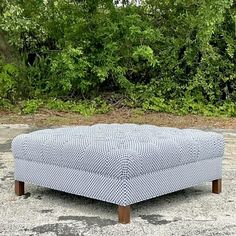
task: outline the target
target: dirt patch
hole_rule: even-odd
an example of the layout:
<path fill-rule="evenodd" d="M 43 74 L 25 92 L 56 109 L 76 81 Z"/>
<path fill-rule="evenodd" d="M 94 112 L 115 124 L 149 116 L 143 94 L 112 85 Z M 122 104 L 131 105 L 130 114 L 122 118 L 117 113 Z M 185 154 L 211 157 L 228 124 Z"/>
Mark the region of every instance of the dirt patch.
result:
<path fill-rule="evenodd" d="M 193 115 L 181 116 L 177 116 L 172 114 L 152 112 L 143 113 L 138 110 L 132 109 L 123 109 L 114 110 L 106 114 L 100 114 L 88 117 L 73 113 L 60 112 L 56 112 L 44 110 L 37 114 L 31 115 L 19 115 L 8 113 L 2 113 L 0 119 L 0 123 L 6 123 L 17 124 L 22 123 L 32 125 L 38 127 L 47 127 L 65 125 L 89 125 L 99 123 L 123 123 L 152 124 L 160 126 L 164 126 L 184 128 L 189 127 L 213 128 L 230 129 L 236 129 L 236 118 L 216 117 L 208 117 Z"/>

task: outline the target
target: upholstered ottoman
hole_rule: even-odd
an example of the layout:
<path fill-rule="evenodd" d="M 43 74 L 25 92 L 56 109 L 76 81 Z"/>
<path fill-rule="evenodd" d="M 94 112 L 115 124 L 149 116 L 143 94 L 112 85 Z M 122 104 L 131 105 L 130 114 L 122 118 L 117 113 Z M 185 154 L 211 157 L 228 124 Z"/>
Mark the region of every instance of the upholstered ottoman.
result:
<path fill-rule="evenodd" d="M 203 183 L 207 181 L 213 181 L 212 191 L 219 194 L 221 190 L 222 162 L 224 147 L 224 141 L 222 135 L 210 132 L 205 132 L 193 129 L 182 129 L 157 127 L 152 125 L 118 124 L 98 124 L 91 126 L 81 126 L 65 128 L 47 129 L 17 136 L 13 141 L 12 148 L 15 160 L 15 191 L 17 195 L 24 195 L 24 182 L 25 182 L 83 196 L 117 204 L 118 208 L 119 222 L 127 224 L 130 220 L 130 205 L 148 199 Z"/>

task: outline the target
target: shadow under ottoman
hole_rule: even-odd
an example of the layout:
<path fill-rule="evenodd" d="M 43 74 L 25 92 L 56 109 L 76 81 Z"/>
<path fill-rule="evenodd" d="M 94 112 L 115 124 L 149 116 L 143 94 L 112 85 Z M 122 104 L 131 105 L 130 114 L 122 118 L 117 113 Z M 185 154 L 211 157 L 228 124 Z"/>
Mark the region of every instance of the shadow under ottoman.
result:
<path fill-rule="evenodd" d="M 145 200 L 193 186 L 200 184 L 207 181 L 212 181 L 212 193 L 221 193 L 222 162 L 224 147 L 223 135 L 191 129 L 182 129 L 159 127 L 151 125 L 119 124 L 98 124 L 91 126 L 81 126 L 43 130 L 17 136 L 13 141 L 12 148 L 15 161 L 15 193 L 20 196 L 24 194 L 24 181 L 37 185 L 100 200 L 113 203 L 118 205 L 119 223 L 130 223 L 130 205 Z"/>

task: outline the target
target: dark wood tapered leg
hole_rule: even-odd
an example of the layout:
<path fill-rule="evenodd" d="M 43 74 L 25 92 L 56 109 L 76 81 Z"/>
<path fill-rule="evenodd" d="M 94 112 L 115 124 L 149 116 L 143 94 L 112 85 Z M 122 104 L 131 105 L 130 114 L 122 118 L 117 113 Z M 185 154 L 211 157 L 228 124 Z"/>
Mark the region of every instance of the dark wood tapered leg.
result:
<path fill-rule="evenodd" d="M 217 194 L 221 193 L 222 189 L 222 180 L 221 179 L 217 179 L 217 180 L 212 181 L 212 192 L 216 194 Z"/>
<path fill-rule="evenodd" d="M 24 182 L 19 181 L 15 180 L 15 194 L 18 196 L 24 195 Z"/>
<path fill-rule="evenodd" d="M 130 206 L 118 206 L 118 211 L 119 223 L 125 224 L 130 223 Z"/>

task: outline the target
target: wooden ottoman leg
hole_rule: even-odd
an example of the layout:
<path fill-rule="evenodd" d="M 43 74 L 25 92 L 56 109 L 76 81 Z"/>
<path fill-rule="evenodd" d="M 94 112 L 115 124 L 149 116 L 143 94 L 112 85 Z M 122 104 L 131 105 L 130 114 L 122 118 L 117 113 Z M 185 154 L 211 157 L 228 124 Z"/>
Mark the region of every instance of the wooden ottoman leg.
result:
<path fill-rule="evenodd" d="M 222 180 L 221 179 L 217 179 L 217 180 L 212 181 L 212 192 L 216 194 L 217 194 L 221 193 L 222 189 Z"/>
<path fill-rule="evenodd" d="M 18 196 L 24 195 L 24 182 L 19 181 L 15 180 L 15 194 Z"/>
<path fill-rule="evenodd" d="M 118 206 L 118 213 L 119 223 L 125 224 L 130 223 L 130 206 Z"/>

